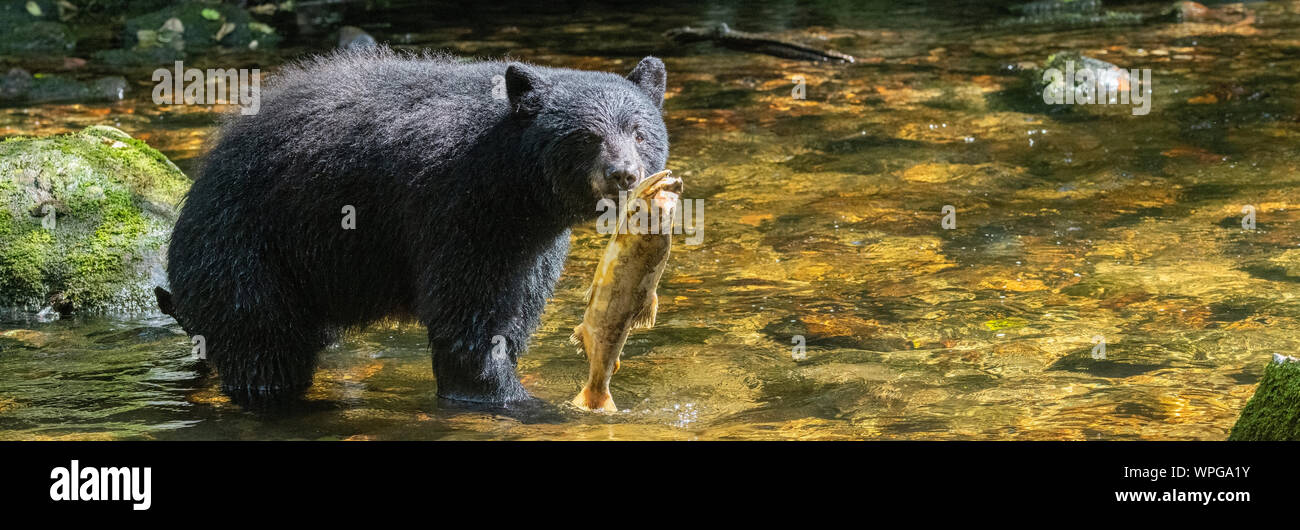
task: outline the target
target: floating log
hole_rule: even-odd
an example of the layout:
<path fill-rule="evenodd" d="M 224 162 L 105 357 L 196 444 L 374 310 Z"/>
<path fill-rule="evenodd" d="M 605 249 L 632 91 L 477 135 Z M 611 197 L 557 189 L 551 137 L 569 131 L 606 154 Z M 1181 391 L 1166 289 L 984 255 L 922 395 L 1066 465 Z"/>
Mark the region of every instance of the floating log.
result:
<path fill-rule="evenodd" d="M 665 32 L 664 36 L 678 45 L 696 42 L 710 42 L 718 46 L 738 51 L 764 54 L 789 59 L 841 63 L 852 63 L 856 61 L 853 56 L 832 50 L 822 50 L 809 46 L 756 33 L 750 33 L 730 29 L 727 24 L 723 23 L 710 27 L 686 27 L 676 28 Z"/>

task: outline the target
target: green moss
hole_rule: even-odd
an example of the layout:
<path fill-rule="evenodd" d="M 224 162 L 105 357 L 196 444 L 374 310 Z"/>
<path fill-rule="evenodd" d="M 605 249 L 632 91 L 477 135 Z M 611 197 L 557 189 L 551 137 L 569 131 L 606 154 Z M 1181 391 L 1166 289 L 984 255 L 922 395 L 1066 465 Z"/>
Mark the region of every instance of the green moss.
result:
<path fill-rule="evenodd" d="M 14 226 L 16 221 L 13 214 L 6 210 L 0 211 L 0 238 L 12 234 L 14 230 Z M 12 194 L 17 190 L 17 186 L 12 180 L 8 179 L 0 178 L 0 205 L 7 204 L 10 202 Z"/>
<path fill-rule="evenodd" d="M 20 306 L 21 302 L 36 297 L 42 297 L 46 291 L 45 272 L 54 242 L 53 236 L 48 232 L 38 229 L 32 229 L 17 237 L 8 238 L 5 247 L 0 250 L 0 299 L 5 305 Z"/>
<path fill-rule="evenodd" d="M 1265 369 L 1265 373 L 1254 394 L 1243 409 L 1241 414 L 1231 431 L 1228 439 L 1241 441 L 1252 440 L 1300 440 L 1300 362 L 1287 362 L 1285 363 L 1270 363 Z"/>

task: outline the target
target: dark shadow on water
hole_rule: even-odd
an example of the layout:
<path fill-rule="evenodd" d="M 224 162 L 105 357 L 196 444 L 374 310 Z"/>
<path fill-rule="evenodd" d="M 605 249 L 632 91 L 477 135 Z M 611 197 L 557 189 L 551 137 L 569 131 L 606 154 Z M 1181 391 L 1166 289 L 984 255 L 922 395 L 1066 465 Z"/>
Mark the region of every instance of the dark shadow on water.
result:
<path fill-rule="evenodd" d="M 464 414 L 484 414 L 512 419 L 522 424 L 559 424 L 573 421 L 575 412 L 536 398 L 505 404 L 497 404 L 466 402 L 437 397 L 429 409 L 442 417 Z M 357 403 L 349 400 L 324 399 L 308 399 L 301 396 L 251 399 L 244 397 L 239 398 L 232 396 L 231 401 L 242 411 L 263 422 L 272 421 L 297 420 L 321 413 L 338 412 L 356 408 Z"/>
<path fill-rule="evenodd" d="M 570 411 L 566 409 L 534 397 L 527 400 L 502 404 L 480 403 L 461 401 L 438 397 L 436 401 L 437 410 L 442 415 L 470 413 L 479 414 L 489 414 L 513 419 L 523 424 L 558 424 L 567 423 L 574 419 L 575 411 Z"/>
<path fill-rule="evenodd" d="M 338 411 L 350 408 L 351 404 L 338 400 L 330 400 L 308 399 L 299 396 L 270 399 L 264 398 L 253 400 L 231 396 L 231 401 L 243 411 L 261 420 L 279 420 L 296 418 L 321 412 Z"/>
<path fill-rule="evenodd" d="M 1125 378 L 1156 370 L 1165 367 L 1161 365 L 1118 361 L 1110 359 L 1093 359 L 1090 350 L 1088 350 L 1061 358 L 1048 367 L 1046 371 L 1068 371 L 1086 373 L 1095 376 L 1109 378 Z"/>
<path fill-rule="evenodd" d="M 885 435 L 904 435 L 924 433 L 944 433 L 949 431 L 951 427 L 949 423 L 941 419 L 935 418 L 906 418 L 893 423 L 886 423 L 880 427 L 880 432 Z"/>
<path fill-rule="evenodd" d="M 1240 269 L 1256 278 L 1273 281 L 1296 283 L 1300 283 L 1300 277 L 1290 275 L 1285 267 L 1261 264 L 1257 265 L 1249 265 Z"/>
<path fill-rule="evenodd" d="M 796 336 L 804 337 L 805 346 L 814 349 L 838 349 L 842 348 L 875 352 L 889 352 L 915 349 L 911 342 L 901 337 L 864 337 L 848 335 L 821 335 L 810 331 L 802 316 L 794 314 L 770 322 L 761 329 L 762 333 L 772 339 L 778 344 L 787 344 Z M 886 315 L 882 312 L 872 312 L 858 311 L 859 315 L 870 314 L 884 320 L 900 320 L 896 316 L 889 318 L 892 314 Z"/>
<path fill-rule="evenodd" d="M 1126 402 L 1116 405 L 1114 412 L 1115 416 L 1131 416 L 1149 419 L 1157 421 L 1163 420 L 1168 417 L 1154 406 L 1133 402 Z"/>
<path fill-rule="evenodd" d="M 148 342 L 175 337 L 179 334 L 168 328 L 147 326 L 141 326 L 122 331 L 98 331 L 87 334 L 86 337 L 98 344 L 112 344 L 122 342 Z"/>
<path fill-rule="evenodd" d="M 1252 385 L 1258 383 L 1261 377 L 1261 374 L 1257 372 L 1252 372 L 1250 368 L 1248 368 L 1240 371 L 1228 374 L 1237 384 L 1246 385 Z"/>

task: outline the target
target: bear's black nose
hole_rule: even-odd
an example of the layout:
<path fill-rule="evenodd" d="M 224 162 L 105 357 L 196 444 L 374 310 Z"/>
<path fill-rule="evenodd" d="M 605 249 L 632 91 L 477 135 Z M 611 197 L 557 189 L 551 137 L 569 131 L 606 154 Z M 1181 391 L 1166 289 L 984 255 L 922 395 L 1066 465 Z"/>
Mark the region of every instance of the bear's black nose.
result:
<path fill-rule="evenodd" d="M 606 178 L 612 180 L 618 185 L 620 189 L 626 190 L 630 190 L 634 187 L 638 180 L 637 173 L 630 168 L 623 168 L 613 167 L 607 170 Z"/>

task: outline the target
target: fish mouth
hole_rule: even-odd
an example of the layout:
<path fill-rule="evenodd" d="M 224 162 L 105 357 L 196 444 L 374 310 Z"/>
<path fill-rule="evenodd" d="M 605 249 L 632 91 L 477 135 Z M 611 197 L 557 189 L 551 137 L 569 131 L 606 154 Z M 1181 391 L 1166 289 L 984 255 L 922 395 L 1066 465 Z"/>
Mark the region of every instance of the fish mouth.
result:
<path fill-rule="evenodd" d="M 634 196 L 640 198 L 649 200 L 659 193 L 664 192 L 674 193 L 680 195 L 683 189 L 683 183 L 681 179 L 672 175 L 671 170 L 663 170 L 644 179 L 637 185 L 633 192 Z"/>

